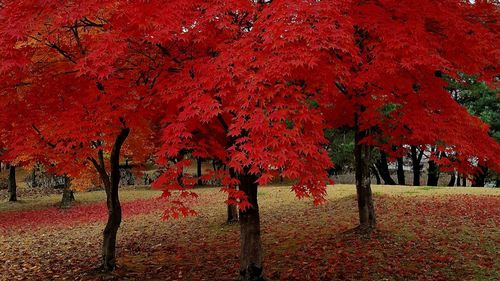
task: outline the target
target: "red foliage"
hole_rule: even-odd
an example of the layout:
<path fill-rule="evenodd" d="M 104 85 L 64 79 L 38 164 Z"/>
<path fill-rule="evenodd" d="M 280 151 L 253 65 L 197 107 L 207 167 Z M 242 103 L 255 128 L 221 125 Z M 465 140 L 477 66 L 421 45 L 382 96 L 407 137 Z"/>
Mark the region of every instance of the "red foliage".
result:
<path fill-rule="evenodd" d="M 62 209 L 55 207 L 38 210 L 34 210 L 14 212 L 4 212 L 0 213 L 0 232 L 15 230 L 16 231 L 28 231 L 44 227 L 59 228 L 70 227 L 84 223 L 99 222 L 106 221 L 107 217 L 107 211 L 105 203 L 89 203 L 85 204 L 77 204 L 69 209 Z M 165 200 L 154 198 L 156 199 L 143 199 L 122 203 L 122 210 L 124 218 L 131 217 L 142 214 L 147 214 L 166 208 L 168 205 Z"/>
<path fill-rule="evenodd" d="M 56 164 L 58 172 L 79 175 L 99 148 L 109 152 L 117 132 L 125 125 L 133 131 L 125 152 L 139 162 L 154 151 L 160 164 L 167 166 L 187 152 L 195 156 L 218 159 L 237 172 L 245 170 L 259 176 L 258 183 L 263 185 L 277 175 L 297 181 L 293 188 L 298 197 L 313 196 L 316 204 L 323 202 L 327 177 L 326 169 L 332 165 L 324 148 L 324 128 L 354 126 L 359 130 L 369 129 L 372 133 L 365 141 L 389 150 L 394 145 L 437 145 L 440 151 L 456 152 L 460 171 L 471 172 L 477 161 L 497 170 L 500 146 L 487 136 L 487 127 L 457 104 L 444 89 L 443 75 L 456 76 L 457 72 L 480 74 L 488 83 L 496 73 L 499 59 L 498 44 L 498 9 L 495 3 L 488 1 L 422 0 L 409 3 L 393 0 L 371 1 L 237 1 L 215 0 L 201 2 L 189 0 L 133 2 L 92 0 L 80 3 L 4 1 L 0 14 L 4 22 L 0 28 L 1 74 L 5 76 L 0 83 L 0 105 L 6 109 L 0 118 L 2 140 L 10 150 L 2 157 L 9 159 L 22 158 Z M 156 184 L 167 190 L 188 188 L 195 180 L 191 178 L 182 184 L 167 171 Z"/>

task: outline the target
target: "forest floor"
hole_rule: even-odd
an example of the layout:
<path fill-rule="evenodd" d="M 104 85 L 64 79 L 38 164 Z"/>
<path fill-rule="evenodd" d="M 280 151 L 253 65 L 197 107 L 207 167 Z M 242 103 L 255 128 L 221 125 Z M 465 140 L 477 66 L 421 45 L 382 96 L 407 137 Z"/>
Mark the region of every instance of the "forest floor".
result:
<path fill-rule="evenodd" d="M 288 187 L 261 187 L 259 193 L 264 254 L 265 274 L 270 280 L 500 280 L 500 189 L 474 188 L 447 188 L 375 186 L 374 190 L 378 227 L 372 234 L 362 236 L 349 230 L 357 225 L 357 213 L 354 187 L 350 185 L 337 185 L 328 189 L 327 204 L 316 207 L 308 200 L 297 200 Z M 56 207 L 61 195 L 25 198 L 18 203 L 0 202 L 0 280 L 234 280 L 238 271 L 239 239 L 239 226 L 225 224 L 226 209 L 223 203 L 225 194 L 214 188 L 202 188 L 198 190 L 200 197 L 193 207 L 199 212 L 199 216 L 176 220 L 160 221 L 164 206 L 158 191 L 126 188 L 121 190 L 124 216 L 118 239 L 118 269 L 112 274 L 97 273 L 94 269 L 98 265 L 102 231 L 106 217 L 103 191 L 76 193 L 77 202 L 71 209 L 61 210 Z"/>

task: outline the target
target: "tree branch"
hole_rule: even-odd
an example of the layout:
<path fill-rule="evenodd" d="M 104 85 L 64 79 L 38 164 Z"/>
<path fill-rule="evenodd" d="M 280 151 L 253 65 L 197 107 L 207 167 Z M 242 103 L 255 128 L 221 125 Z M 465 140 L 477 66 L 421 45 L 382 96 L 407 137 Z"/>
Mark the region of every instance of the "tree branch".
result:
<path fill-rule="evenodd" d="M 40 139 L 44 142 L 51 148 L 55 148 L 56 146 L 55 144 L 51 143 L 52 142 L 46 140 L 44 136 L 42 134 L 40 130 L 33 124 L 32 123 L 32 127 L 37 134 L 38 136 L 39 134 Z"/>

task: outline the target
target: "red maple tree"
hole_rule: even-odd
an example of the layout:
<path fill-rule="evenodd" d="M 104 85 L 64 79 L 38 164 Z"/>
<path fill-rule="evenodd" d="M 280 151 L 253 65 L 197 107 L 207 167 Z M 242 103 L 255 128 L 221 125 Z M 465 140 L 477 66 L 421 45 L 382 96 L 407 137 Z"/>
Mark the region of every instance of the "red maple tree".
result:
<path fill-rule="evenodd" d="M 488 138 L 485 126 L 454 102 L 444 88 L 443 74 L 456 77 L 457 72 L 481 74 L 484 79 L 491 80 L 498 64 L 498 10 L 496 4 L 486 1 L 465 2 L 449 0 L 439 2 L 427 0 L 408 2 L 392 0 L 364 1 L 230 1 L 216 0 L 202 2 L 185 0 L 172 3 L 157 1 L 131 3 L 120 1 L 87 1 L 79 3 L 4 1 L 0 14 L 5 23 L 0 29 L 1 74 L 7 74 L 1 85 L 2 102 L 10 110 L 1 121 L 3 127 L 15 120 L 15 126 L 7 135 L 12 152 L 35 154 L 51 148 L 51 160 L 69 174 L 78 174 L 79 169 L 92 165 L 100 174 L 108 196 L 109 218 L 104 237 L 103 266 L 107 271 L 114 268 L 116 234 L 121 218 L 118 196 L 120 149 L 129 135 L 137 140 L 128 153 L 148 154 L 155 149 L 159 164 L 173 167 L 156 182 L 170 196 L 172 190 L 182 189 L 181 198 L 194 196 L 184 189 L 196 180 L 185 176 L 179 177 L 187 161 L 180 160 L 185 153 L 220 160 L 230 168 L 224 183 L 231 187 L 238 185 L 239 191 L 227 187 L 232 203 L 239 203 L 241 210 L 240 280 L 263 280 L 263 273 L 257 188 L 279 175 L 296 181 L 292 188 L 298 197 L 313 196 L 315 204 L 323 202 L 327 180 L 326 168 L 332 165 L 324 149 L 324 129 L 348 126 L 355 129 L 356 182 L 361 228 L 368 229 L 375 227 L 375 215 L 370 185 L 369 160 L 373 145 L 387 150 L 394 145 L 437 145 L 439 150 L 459 151 L 461 168 L 465 171 L 474 165 L 472 158 L 497 168 L 498 144 Z M 28 133 L 37 136 L 39 144 L 30 148 L 21 143 Z M 191 214 L 181 200 L 174 213 Z M 159 130 L 161 134 L 158 142 L 151 139 Z M 104 162 L 106 155 L 110 155 L 109 168 Z M 460 135 L 455 133 L 457 124 L 462 126 Z M 463 132 L 476 135 L 473 139 L 465 137 Z"/>
<path fill-rule="evenodd" d="M 107 271 L 115 268 L 115 254 L 116 234 L 121 222 L 121 209 L 118 195 L 120 156 L 124 152 L 131 161 L 141 163 L 151 155 L 156 143 L 155 114 L 163 112 L 155 106 L 153 87 L 163 65 L 159 65 L 149 56 L 157 56 L 162 53 L 162 49 L 141 37 L 148 26 L 128 26 L 131 20 L 143 21 L 151 11 L 143 10 L 141 5 L 134 7 L 144 13 L 136 13 L 133 6 L 122 7 L 120 1 L 69 3 L 54 1 L 35 3 L 31 1 L 4 1 L 0 16 L 4 21 L 0 31 L 1 36 L 2 73 L 7 77 L 1 83 L 2 104 L 7 110 L 0 120 L 4 129 L 2 136 L 8 140 L 9 146 L 5 157 L 16 157 L 27 154 L 32 161 L 43 161 L 57 173 L 77 178 L 88 174 L 89 169 L 95 169 L 101 179 L 107 195 L 108 222 L 104 231 L 102 254 L 102 268 Z M 128 138 L 128 145 L 123 145 Z"/>

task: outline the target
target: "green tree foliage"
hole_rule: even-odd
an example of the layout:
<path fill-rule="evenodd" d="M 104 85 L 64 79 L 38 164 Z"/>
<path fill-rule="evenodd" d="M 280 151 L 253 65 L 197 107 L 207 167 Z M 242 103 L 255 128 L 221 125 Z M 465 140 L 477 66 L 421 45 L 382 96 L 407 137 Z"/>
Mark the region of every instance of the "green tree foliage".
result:
<path fill-rule="evenodd" d="M 335 166 L 330 170 L 330 174 L 339 174 L 347 172 L 354 168 L 354 131 L 350 129 L 346 128 L 341 128 L 337 129 L 329 129 L 325 130 L 325 135 L 329 142 L 328 153 L 330 158 Z"/>
<path fill-rule="evenodd" d="M 498 88 L 493 89 L 483 82 L 478 80 L 475 75 L 460 74 L 461 80 L 448 79 L 449 83 L 449 90 L 455 100 L 467 108 L 470 113 L 478 117 L 490 126 L 489 134 L 498 142 L 500 142 L 500 100 L 498 96 L 500 93 L 500 89 Z M 484 185 L 485 179 L 488 178 L 496 180 L 495 186 L 500 186 L 500 175 L 489 170 L 485 167 L 482 168 L 484 174 L 480 174 L 476 175 L 475 181 L 481 181 L 475 185 Z"/>
<path fill-rule="evenodd" d="M 459 76 L 463 79 L 460 81 L 449 79 L 449 89 L 455 100 L 467 108 L 470 113 L 482 119 L 486 123 L 490 125 L 490 135 L 500 142 L 500 99 L 496 96 L 500 94 L 500 89 L 492 89 L 485 83 L 478 80 L 476 76 L 463 74 Z"/>

